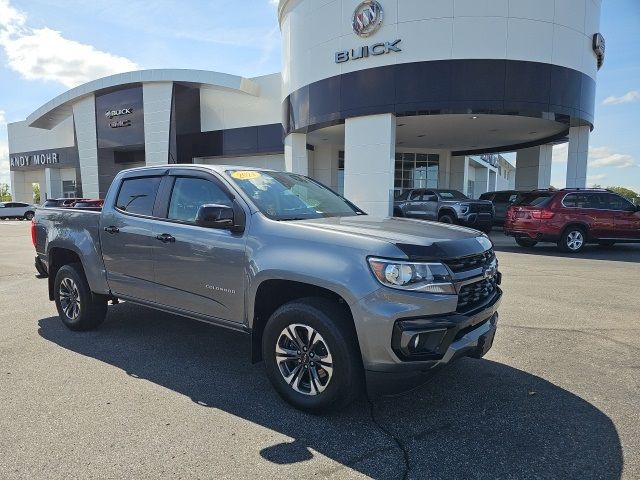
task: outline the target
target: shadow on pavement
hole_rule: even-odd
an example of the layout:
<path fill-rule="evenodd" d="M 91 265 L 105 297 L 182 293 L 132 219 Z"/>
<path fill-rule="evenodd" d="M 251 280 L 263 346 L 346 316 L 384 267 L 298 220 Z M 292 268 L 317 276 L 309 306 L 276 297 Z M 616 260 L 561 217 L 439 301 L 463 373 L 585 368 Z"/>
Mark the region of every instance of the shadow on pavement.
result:
<path fill-rule="evenodd" d="M 95 332 L 77 333 L 67 330 L 56 316 L 39 320 L 39 334 L 45 339 L 77 353 L 108 363 L 137 378 L 145 379 L 189 397 L 202 407 L 213 407 L 293 438 L 294 442 L 272 445 L 259 452 L 263 459 L 278 464 L 289 464 L 307 461 L 317 452 L 345 466 L 375 478 L 402 478 L 408 467 L 408 478 L 619 478 L 622 470 L 622 452 L 619 438 L 611 420 L 588 402 L 540 378 L 502 364 L 486 360 L 465 359 L 434 377 L 428 385 L 401 397 L 377 399 L 371 405 L 364 397 L 344 411 L 330 416 L 312 416 L 296 411 L 281 401 L 270 387 L 260 365 L 251 365 L 249 361 L 249 343 L 244 335 L 130 304 L 111 306 L 106 323 Z M 308 466 L 300 471 L 320 476 L 340 475 L 342 467 L 331 471 L 311 472 Z M 203 438 L 212 426 L 203 426 Z"/>

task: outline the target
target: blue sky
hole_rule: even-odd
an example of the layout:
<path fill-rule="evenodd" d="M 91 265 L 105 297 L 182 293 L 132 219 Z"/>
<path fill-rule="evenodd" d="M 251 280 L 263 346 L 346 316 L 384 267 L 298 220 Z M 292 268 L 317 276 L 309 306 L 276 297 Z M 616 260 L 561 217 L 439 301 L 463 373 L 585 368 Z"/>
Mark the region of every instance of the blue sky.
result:
<path fill-rule="evenodd" d="M 189 68 L 213 70 L 247 76 L 255 76 L 280 71 L 280 39 L 274 0 L 191 0 L 187 2 L 123 0 L 0 0 L 0 182 L 9 181 L 6 142 L 6 122 L 21 120 L 41 105 L 74 85 L 115 72 L 139 68 Z M 591 139 L 589 183 L 626 186 L 640 192 L 640 0 L 603 0 L 601 30 L 607 41 L 606 62 L 598 77 L 596 123 Z M 564 186 L 566 148 L 555 147 L 551 184 L 558 187 Z"/>

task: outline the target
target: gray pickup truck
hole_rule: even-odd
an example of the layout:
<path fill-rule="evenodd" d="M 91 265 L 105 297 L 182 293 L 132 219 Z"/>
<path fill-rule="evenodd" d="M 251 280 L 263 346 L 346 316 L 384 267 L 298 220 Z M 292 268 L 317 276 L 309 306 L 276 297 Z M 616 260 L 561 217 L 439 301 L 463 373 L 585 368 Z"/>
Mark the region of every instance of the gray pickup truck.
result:
<path fill-rule="evenodd" d="M 491 231 L 493 225 L 494 207 L 491 201 L 471 199 L 457 190 L 427 189 L 412 189 L 404 192 L 399 196 L 395 198 L 394 207 L 394 216 L 437 221 L 444 223 L 464 225 L 487 233 Z"/>
<path fill-rule="evenodd" d="M 62 322 L 73 331 L 97 328 L 105 319 L 108 303 L 123 300 L 243 332 L 250 337 L 253 362 L 264 361 L 268 377 L 279 394 L 297 408 L 318 413 L 347 405 L 365 386 L 371 394 L 399 392 L 414 387 L 439 368 L 462 356 L 481 357 L 491 348 L 497 324 L 501 276 L 491 242 L 483 233 L 461 227 L 407 219 L 371 218 L 347 200 L 306 176 L 274 171 L 221 166 L 175 165 L 127 170 L 118 174 L 109 190 L 101 212 L 66 209 L 37 209 L 32 234 L 38 261 L 48 273 L 49 298 L 54 300 Z"/>

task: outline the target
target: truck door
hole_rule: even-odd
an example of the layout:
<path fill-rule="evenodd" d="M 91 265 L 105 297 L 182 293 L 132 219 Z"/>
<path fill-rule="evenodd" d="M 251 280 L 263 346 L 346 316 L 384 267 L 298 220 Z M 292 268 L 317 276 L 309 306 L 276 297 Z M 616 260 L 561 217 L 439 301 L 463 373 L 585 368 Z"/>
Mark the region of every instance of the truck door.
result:
<path fill-rule="evenodd" d="M 438 220 L 438 198 L 435 192 L 430 190 L 426 190 L 424 194 L 423 199 L 423 207 L 425 214 L 424 218 L 428 220 Z"/>
<path fill-rule="evenodd" d="M 155 280 L 158 290 L 158 302 L 183 311 L 240 323 L 244 320 L 245 260 L 245 239 L 243 235 L 224 230 L 201 227 L 195 224 L 197 212 L 202 205 L 213 204 L 232 206 L 232 195 L 224 184 L 210 173 L 176 170 L 167 178 L 166 199 L 164 203 L 164 220 L 154 223 L 154 240 Z"/>
<path fill-rule="evenodd" d="M 105 206 L 102 216 L 100 236 L 104 262 L 107 272 L 107 278 L 111 291 L 117 295 L 155 302 L 156 298 L 156 290 L 154 284 L 152 249 L 155 245 L 152 228 L 154 207 L 162 176 L 127 177 L 122 181 L 114 206 Z"/>

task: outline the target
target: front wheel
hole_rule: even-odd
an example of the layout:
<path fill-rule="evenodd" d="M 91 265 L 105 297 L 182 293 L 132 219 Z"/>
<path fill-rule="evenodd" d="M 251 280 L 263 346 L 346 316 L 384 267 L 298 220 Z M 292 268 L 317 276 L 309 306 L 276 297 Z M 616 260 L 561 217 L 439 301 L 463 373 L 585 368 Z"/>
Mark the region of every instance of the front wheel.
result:
<path fill-rule="evenodd" d="M 265 327 L 262 342 L 262 350 L 267 374 L 273 386 L 283 399 L 298 409 L 314 413 L 319 413 L 342 408 L 354 400 L 361 390 L 363 380 L 362 363 L 355 333 L 350 315 L 337 302 L 322 298 L 306 298 L 288 303 L 279 308 L 270 318 Z"/>
<path fill-rule="evenodd" d="M 586 233 L 584 229 L 576 226 L 567 228 L 562 235 L 560 240 L 558 243 L 558 247 L 565 252 L 573 253 L 577 253 L 583 250 L 586 242 Z"/>
<path fill-rule="evenodd" d="M 31 221 L 34 217 L 34 212 L 30 211 L 29 211 L 25 213 L 24 218 L 26 220 Z"/>
<path fill-rule="evenodd" d="M 453 224 L 455 223 L 455 219 L 449 214 L 444 214 L 439 217 L 439 221 L 442 223 Z"/>
<path fill-rule="evenodd" d="M 55 303 L 60 317 L 65 326 L 71 330 L 82 331 L 96 328 L 104 321 L 107 311 L 107 303 L 106 298 L 92 293 L 80 264 L 76 263 L 63 266 L 57 272 L 54 284 L 54 293 Z"/>

